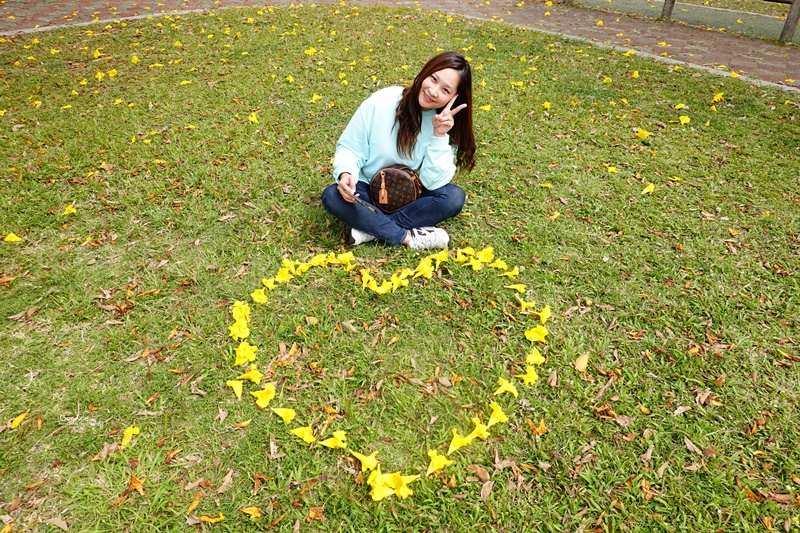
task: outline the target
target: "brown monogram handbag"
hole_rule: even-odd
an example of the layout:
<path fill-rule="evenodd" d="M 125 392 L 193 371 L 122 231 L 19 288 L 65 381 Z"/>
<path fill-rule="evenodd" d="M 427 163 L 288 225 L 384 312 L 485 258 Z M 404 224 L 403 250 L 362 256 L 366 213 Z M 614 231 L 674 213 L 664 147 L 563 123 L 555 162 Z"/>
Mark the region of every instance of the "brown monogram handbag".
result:
<path fill-rule="evenodd" d="M 382 168 L 373 176 L 370 182 L 370 193 L 373 204 L 386 214 L 392 213 L 405 207 L 417 199 L 422 194 L 422 184 L 416 171 L 405 165 L 397 164 Z"/>

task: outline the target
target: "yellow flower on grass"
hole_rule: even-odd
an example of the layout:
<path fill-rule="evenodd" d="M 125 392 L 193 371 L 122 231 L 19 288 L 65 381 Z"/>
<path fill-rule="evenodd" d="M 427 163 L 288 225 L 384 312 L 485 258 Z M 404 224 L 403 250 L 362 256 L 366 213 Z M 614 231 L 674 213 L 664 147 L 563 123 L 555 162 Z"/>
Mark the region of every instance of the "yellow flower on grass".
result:
<path fill-rule="evenodd" d="M 361 471 L 369 471 L 374 469 L 378 466 L 378 462 L 376 458 L 378 452 L 377 450 L 368 456 L 359 453 L 352 450 L 349 450 L 352 455 L 358 459 L 361 463 Z"/>
<path fill-rule="evenodd" d="M 518 392 L 514 384 L 510 382 L 503 378 L 498 378 L 498 382 L 499 388 L 492 395 L 499 395 L 503 393 L 508 393 L 512 394 L 515 398 L 518 397 Z"/>
<path fill-rule="evenodd" d="M 617 170 L 615 166 L 607 166 L 607 169 L 608 173 L 617 173 Z"/>
<path fill-rule="evenodd" d="M 265 409 L 271 401 L 275 396 L 276 390 L 273 384 L 270 383 L 266 385 L 265 384 L 264 388 L 258 391 L 249 393 L 256 399 L 256 405 L 261 409 Z"/>
<path fill-rule="evenodd" d="M 322 98 L 322 96 L 318 94 L 314 93 L 316 94 L 313 94 L 311 99 L 307 102 L 310 103 L 315 104 L 321 100 Z"/>
<path fill-rule="evenodd" d="M 717 103 L 723 100 L 724 100 L 724 92 L 722 92 L 715 94 L 715 95 L 712 99 L 712 103 Z"/>
<path fill-rule="evenodd" d="M 235 301 L 233 305 L 231 313 L 235 321 L 250 322 L 250 310 L 249 305 L 242 301 Z"/>
<path fill-rule="evenodd" d="M 454 461 L 447 458 L 446 456 L 438 454 L 437 450 L 429 450 L 428 455 L 430 459 L 429 465 L 426 472 L 426 476 L 430 476 L 430 475 L 440 471 L 445 467 L 450 465 L 454 463 Z"/>
<path fill-rule="evenodd" d="M 62 214 L 65 215 L 74 214 L 77 212 L 74 206 L 75 205 L 70 204 L 66 206 L 65 206 Z"/>
<path fill-rule="evenodd" d="M 226 380 L 226 386 L 231 387 L 237 399 L 241 400 L 241 397 L 243 389 L 243 382 L 240 380 Z"/>
<path fill-rule="evenodd" d="M 29 412 L 29 410 L 26 410 L 25 412 L 15 417 L 10 421 L 9 426 L 10 429 L 16 429 L 22 422 L 25 419 Z"/>
<path fill-rule="evenodd" d="M 552 316 L 552 312 L 550 307 L 549 305 L 545 305 L 545 307 L 540 311 L 538 313 L 540 320 L 541 324 L 545 324 L 550 317 Z"/>
<path fill-rule="evenodd" d="M 392 282 L 385 279 L 379 286 L 374 279 L 368 283 L 367 288 L 380 295 L 386 294 L 394 290 L 394 286 Z"/>
<path fill-rule="evenodd" d="M 495 261 L 488 265 L 491 268 L 495 268 L 499 270 L 508 270 L 508 266 L 504 260 L 500 259 L 495 260 Z"/>
<path fill-rule="evenodd" d="M 470 444 L 474 437 L 468 436 L 461 436 L 456 428 L 453 428 L 452 431 L 453 436 L 450 443 L 447 454 L 448 456 L 459 449 L 464 447 Z"/>
<path fill-rule="evenodd" d="M 526 374 L 514 375 L 514 377 L 521 379 L 525 385 L 533 385 L 539 378 L 538 374 L 533 366 L 526 366 Z"/>
<path fill-rule="evenodd" d="M 679 119 L 680 123 L 683 125 L 689 124 L 691 121 L 690 117 L 683 115 L 685 116 L 680 116 Z"/>
<path fill-rule="evenodd" d="M 275 286 L 275 279 L 273 278 L 263 278 L 261 281 L 265 288 L 269 289 L 270 290 L 274 290 Z"/>
<path fill-rule="evenodd" d="M 132 426 L 125 429 L 123 433 L 123 437 L 120 445 L 120 449 L 125 449 L 129 445 L 132 440 L 134 435 L 138 435 L 140 432 L 140 428 Z"/>
<path fill-rule="evenodd" d="M 642 191 L 641 193 L 642 195 L 651 194 L 655 191 L 655 187 L 653 183 L 649 183 Z"/>
<path fill-rule="evenodd" d="M 475 253 L 476 258 L 483 263 L 490 263 L 494 258 L 494 252 L 493 247 L 489 246 Z"/>
<path fill-rule="evenodd" d="M 417 267 L 414 272 L 414 278 L 423 277 L 427 279 L 431 279 L 433 274 L 435 270 L 432 263 L 430 259 L 426 258 L 421 261 Z"/>
<path fill-rule="evenodd" d="M 643 140 L 650 136 L 651 132 L 646 131 L 641 128 L 639 128 L 636 134 L 638 138 Z"/>
<path fill-rule="evenodd" d="M 547 110 L 551 109 L 551 104 L 549 101 L 545 101 L 542 105 L 543 108 Z"/>
<path fill-rule="evenodd" d="M 409 282 L 407 278 L 401 278 L 396 272 L 391 278 L 392 292 L 401 287 L 408 286 Z"/>
<path fill-rule="evenodd" d="M 539 365 L 544 364 L 546 360 L 541 354 L 538 348 L 534 347 L 531 352 L 526 358 L 526 363 L 529 365 Z"/>
<path fill-rule="evenodd" d="M 257 116 L 255 112 L 252 112 L 249 117 L 249 122 L 253 124 L 259 124 L 259 121 Z"/>
<path fill-rule="evenodd" d="M 240 508 L 239 510 L 247 515 L 252 519 L 263 517 L 262 516 L 261 510 L 257 507 L 246 507 L 244 508 Z"/>
<path fill-rule="evenodd" d="M 638 70 L 634 70 L 632 74 L 631 73 L 631 78 L 636 79 L 640 78 L 639 77 L 639 73 Z"/>
<path fill-rule="evenodd" d="M 313 432 L 310 426 L 303 427 L 297 428 L 290 430 L 290 433 L 298 437 L 308 444 L 310 444 L 316 441 L 316 439 L 313 435 Z"/>
<path fill-rule="evenodd" d="M 4 239 L 5 242 L 21 242 L 23 239 L 19 237 L 15 234 L 13 233 L 9 233 Z"/>
<path fill-rule="evenodd" d="M 346 432 L 342 430 L 338 430 L 333 432 L 332 437 L 319 442 L 320 444 L 326 447 L 333 449 L 347 449 L 346 438 Z"/>
<path fill-rule="evenodd" d="M 259 384 L 261 379 L 262 379 L 263 375 L 260 371 L 259 372 L 255 366 L 251 366 L 249 370 L 245 373 L 241 375 L 236 378 L 238 380 L 248 380 L 255 384 Z"/>
<path fill-rule="evenodd" d="M 462 249 L 456 249 L 456 254 L 455 261 L 458 263 L 463 263 L 468 261 L 470 257 L 475 256 L 475 251 L 472 247 L 467 247 Z"/>
<path fill-rule="evenodd" d="M 379 501 L 392 495 L 395 495 L 403 499 L 408 497 L 414 493 L 407 485 L 420 477 L 418 475 L 402 476 L 399 471 L 391 474 L 382 474 L 378 466 L 370 475 L 367 482 L 372 488 L 370 495 L 374 501 Z"/>
<path fill-rule="evenodd" d="M 262 304 L 267 302 L 268 298 L 264 290 L 265 289 L 257 289 L 251 293 L 251 297 L 255 303 Z"/>
<path fill-rule="evenodd" d="M 285 284 L 292 280 L 294 276 L 291 274 L 287 268 L 280 268 L 274 277 L 274 281 L 280 284 Z"/>
<path fill-rule="evenodd" d="M 290 424 L 296 417 L 296 413 L 294 409 L 288 408 L 271 408 L 271 411 L 277 415 L 283 420 L 285 424 Z"/>
<path fill-rule="evenodd" d="M 540 325 L 526 331 L 525 336 L 529 341 L 533 342 L 537 342 L 546 343 L 545 338 L 549 333 L 546 327 L 542 325 Z"/>
<path fill-rule="evenodd" d="M 467 263 L 467 266 L 471 267 L 474 271 L 480 270 L 484 267 L 483 266 L 484 263 L 480 261 L 477 257 L 471 257 Z"/>
<path fill-rule="evenodd" d="M 235 340 L 245 339 L 250 336 L 250 331 L 248 326 L 246 322 L 237 320 L 236 322 L 229 327 L 230 336 Z"/>
<path fill-rule="evenodd" d="M 218 513 L 220 514 L 218 516 L 214 517 L 207 515 L 202 515 L 197 518 L 202 522 L 207 523 L 217 523 L 223 521 L 225 517 L 222 513 Z"/>
<path fill-rule="evenodd" d="M 312 46 L 305 50 L 304 49 L 304 54 L 309 55 L 307 56 L 312 56 L 316 54 L 317 50 Z"/>
<path fill-rule="evenodd" d="M 141 61 L 140 60 L 137 55 L 133 55 L 131 59 L 131 63 L 133 64 L 137 64 Z"/>
<path fill-rule="evenodd" d="M 475 427 L 471 433 L 466 437 L 471 439 L 478 438 L 482 440 L 486 440 L 490 435 L 488 429 L 488 425 L 482 423 L 478 416 L 471 419 Z"/>
<path fill-rule="evenodd" d="M 498 273 L 498 277 L 506 277 L 510 279 L 515 279 L 519 274 L 519 269 L 518 267 L 514 267 L 513 269 L 503 273 L 499 274 Z"/>
<path fill-rule="evenodd" d="M 235 349 L 236 359 L 234 365 L 239 366 L 243 364 L 255 361 L 256 357 L 256 353 L 258 349 L 257 346 L 251 345 L 246 341 L 242 341 L 239 346 Z"/>
<path fill-rule="evenodd" d="M 505 288 L 514 290 L 520 293 L 524 293 L 527 289 L 526 285 L 522 284 L 513 284 L 511 285 L 505 286 Z"/>
<path fill-rule="evenodd" d="M 516 295 L 514 295 L 516 300 L 520 305 L 520 310 L 523 312 L 533 309 L 535 309 L 535 302 L 528 302 L 523 300 Z"/>
<path fill-rule="evenodd" d="M 487 112 L 491 110 L 491 106 L 487 104 L 488 105 L 479 106 L 479 109 L 483 111 L 487 111 Z"/>
<path fill-rule="evenodd" d="M 490 427 L 496 424 L 500 423 L 504 423 L 508 421 L 508 417 L 503 411 L 501 407 L 496 402 L 492 402 L 490 405 L 492 412 L 489 419 L 487 423 L 487 427 Z"/>
<path fill-rule="evenodd" d="M 370 270 L 367 268 L 363 268 L 358 271 L 361 275 L 361 280 L 362 288 L 367 288 L 368 284 L 375 281 L 374 277 L 371 274 Z"/>
<path fill-rule="evenodd" d="M 449 260 L 449 253 L 447 249 L 444 249 L 439 252 L 428 256 L 428 259 L 435 261 L 435 265 L 434 268 L 438 269 L 441 264 Z"/>

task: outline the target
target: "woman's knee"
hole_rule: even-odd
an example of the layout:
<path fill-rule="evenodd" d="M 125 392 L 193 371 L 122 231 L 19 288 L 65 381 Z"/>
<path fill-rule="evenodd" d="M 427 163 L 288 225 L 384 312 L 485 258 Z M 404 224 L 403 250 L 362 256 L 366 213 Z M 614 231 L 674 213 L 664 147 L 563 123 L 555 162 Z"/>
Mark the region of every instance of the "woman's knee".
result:
<path fill-rule="evenodd" d="M 336 196 L 340 196 L 336 184 L 332 184 L 325 188 L 322 193 L 321 197 L 323 208 L 330 214 L 334 214 L 336 210 L 334 206 L 338 203 L 339 198 Z"/>
<path fill-rule="evenodd" d="M 446 209 L 450 217 L 452 217 L 460 213 L 464 206 L 466 199 L 466 195 L 463 189 L 456 185 L 452 184 L 449 184 L 444 187 L 447 189 L 445 194 L 446 202 Z"/>

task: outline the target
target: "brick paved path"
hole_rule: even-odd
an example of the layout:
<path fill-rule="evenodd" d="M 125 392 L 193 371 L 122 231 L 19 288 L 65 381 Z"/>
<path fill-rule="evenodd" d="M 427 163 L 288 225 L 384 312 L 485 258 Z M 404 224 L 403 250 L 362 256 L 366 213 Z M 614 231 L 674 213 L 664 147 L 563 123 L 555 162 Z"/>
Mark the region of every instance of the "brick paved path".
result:
<path fill-rule="evenodd" d="M 800 47 L 679 24 L 555 3 L 548 7 L 540 0 L 528 0 L 518 8 L 516 0 L 363 0 L 355 3 L 370 5 L 418 7 L 482 19 L 494 19 L 540 31 L 581 39 L 602 46 L 633 48 L 641 55 L 647 55 L 659 60 L 677 62 L 727 75 L 733 70 L 743 79 L 755 83 L 778 84 L 787 91 L 800 92 Z M 243 6 L 288 5 L 289 0 L 256 1 L 247 0 L 0 0 L 0 35 L 68 24 L 82 24 L 126 18 Z"/>

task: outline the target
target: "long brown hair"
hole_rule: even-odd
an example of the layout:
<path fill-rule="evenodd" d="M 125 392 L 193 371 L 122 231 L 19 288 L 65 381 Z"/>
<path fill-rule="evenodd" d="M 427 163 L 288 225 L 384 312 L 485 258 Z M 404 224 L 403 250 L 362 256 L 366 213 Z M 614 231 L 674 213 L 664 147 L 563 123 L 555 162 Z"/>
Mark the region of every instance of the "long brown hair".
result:
<path fill-rule="evenodd" d="M 419 96 L 423 81 L 436 72 L 449 68 L 456 70 L 461 77 L 456 92 L 458 96 L 452 107 L 455 108 L 464 103 L 468 105 L 454 116 L 454 127 L 449 131 L 450 144 L 457 146 L 456 165 L 459 170 L 470 172 L 475 164 L 476 143 L 474 137 L 472 119 L 472 82 L 470 65 L 462 55 L 454 52 L 444 52 L 430 59 L 416 77 L 412 85 L 404 90 L 396 109 L 395 121 L 398 125 L 397 146 L 398 152 L 406 156 L 410 156 L 417 138 L 421 130 L 422 109 L 419 103 Z"/>

